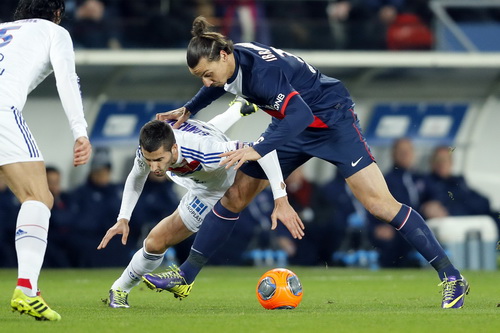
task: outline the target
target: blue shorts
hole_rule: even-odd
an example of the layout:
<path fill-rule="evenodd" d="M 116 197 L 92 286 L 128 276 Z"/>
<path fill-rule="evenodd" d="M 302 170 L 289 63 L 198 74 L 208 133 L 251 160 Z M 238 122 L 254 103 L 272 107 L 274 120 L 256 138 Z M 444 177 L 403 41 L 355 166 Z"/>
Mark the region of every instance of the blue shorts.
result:
<path fill-rule="evenodd" d="M 337 111 L 343 113 L 339 120 L 331 127 L 326 129 L 318 128 L 308 128 L 301 133 L 290 142 L 278 148 L 277 152 L 284 178 L 286 179 L 290 173 L 313 157 L 316 157 L 329 162 L 337 166 L 338 170 L 343 177 L 347 178 L 366 167 L 375 161 L 368 145 L 362 133 L 357 116 L 353 109 L 342 111 Z M 241 166 L 241 171 L 254 178 L 268 179 L 260 166 L 257 162 L 251 162 Z M 265 132 L 272 131 L 275 126 L 272 123 Z"/>

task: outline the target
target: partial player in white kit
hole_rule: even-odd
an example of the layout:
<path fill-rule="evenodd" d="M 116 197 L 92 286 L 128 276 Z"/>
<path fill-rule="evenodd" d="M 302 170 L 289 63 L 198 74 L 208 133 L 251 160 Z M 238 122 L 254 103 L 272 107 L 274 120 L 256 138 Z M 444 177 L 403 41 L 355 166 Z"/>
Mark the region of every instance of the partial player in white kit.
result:
<path fill-rule="evenodd" d="M 236 170 L 218 165 L 221 160 L 220 153 L 236 149 L 247 144 L 237 141 L 231 141 L 222 133 L 241 117 L 240 110 L 245 107 L 257 108 L 245 101 L 237 101 L 224 113 L 216 117 L 207 123 L 195 120 L 189 120 L 178 129 L 172 129 L 168 123 L 156 120 L 148 123 L 141 128 L 140 141 L 133 167 L 126 181 L 119 215 L 116 224 L 107 232 L 98 248 L 105 248 L 112 237 L 122 233 L 122 244 L 126 243 L 129 231 L 129 222 L 134 208 L 140 195 L 148 174 L 152 172 L 160 178 L 166 174 L 175 182 L 188 190 L 182 198 L 176 211 L 158 223 L 151 231 L 145 240 L 142 248 L 136 252 L 128 266 L 111 287 L 107 301 L 111 308 L 129 308 L 128 296 L 132 288 L 139 284 L 142 276 L 155 270 L 161 263 L 166 250 L 197 232 L 205 216 L 235 180 Z M 258 161 L 268 175 L 275 196 L 286 196 L 286 191 L 282 188 L 283 180 L 276 153 L 273 151 Z M 182 298 L 184 290 L 177 290 L 177 295 Z"/>
<path fill-rule="evenodd" d="M 20 0 L 14 16 L 15 21 L 0 24 L 0 175 L 22 204 L 17 219 L 15 241 L 18 264 L 18 281 L 11 302 L 12 310 L 32 316 L 39 320 L 60 320 L 61 316 L 50 308 L 41 297 L 38 290 L 38 279 L 46 250 L 50 213 L 53 203 L 53 198 L 48 188 L 44 160 L 36 142 L 21 114 L 28 94 L 51 73 L 55 74 L 57 89 L 74 138 L 73 165 L 77 166 L 87 163 L 91 154 L 91 146 L 88 139 L 78 78 L 75 72 L 75 64 L 72 40 L 68 32 L 59 25 L 65 9 L 64 0 Z"/>

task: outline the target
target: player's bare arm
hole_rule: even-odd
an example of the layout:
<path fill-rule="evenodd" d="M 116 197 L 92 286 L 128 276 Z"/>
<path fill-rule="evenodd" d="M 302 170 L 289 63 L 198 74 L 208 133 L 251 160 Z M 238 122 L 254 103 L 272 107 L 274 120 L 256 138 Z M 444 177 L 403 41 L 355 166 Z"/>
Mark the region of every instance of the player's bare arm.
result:
<path fill-rule="evenodd" d="M 293 208 L 288 201 L 287 196 L 286 196 L 275 199 L 275 206 L 271 216 L 272 224 L 271 230 L 276 230 L 278 220 L 282 222 L 287 228 L 290 232 L 293 237 L 297 239 L 301 239 L 304 235 L 304 231 L 305 227 L 299 216 Z"/>
<path fill-rule="evenodd" d="M 129 221 L 126 219 L 122 218 L 117 221 L 107 232 L 103 238 L 101 242 L 97 248 L 98 250 L 103 249 L 106 247 L 109 242 L 115 235 L 120 234 L 122 235 L 122 245 L 126 245 L 129 232 L 130 228 L 129 227 Z"/>
<path fill-rule="evenodd" d="M 180 127 L 180 125 L 190 118 L 191 114 L 191 112 L 184 107 L 182 107 L 175 110 L 170 111 L 156 114 L 156 120 L 162 120 L 160 121 L 169 120 L 177 120 L 177 121 L 173 126 L 174 130 Z"/>
<path fill-rule="evenodd" d="M 261 155 L 251 147 L 246 147 L 239 149 L 235 150 L 226 152 L 218 156 L 226 158 L 221 161 L 220 165 L 226 165 L 226 170 L 233 165 L 235 170 L 239 169 L 246 161 L 255 161 L 261 158 Z"/>
<path fill-rule="evenodd" d="M 74 154 L 73 163 L 75 167 L 79 165 L 81 165 L 86 164 L 89 160 L 91 155 L 92 149 L 92 147 L 88 138 L 83 136 L 76 139 L 74 146 Z"/>

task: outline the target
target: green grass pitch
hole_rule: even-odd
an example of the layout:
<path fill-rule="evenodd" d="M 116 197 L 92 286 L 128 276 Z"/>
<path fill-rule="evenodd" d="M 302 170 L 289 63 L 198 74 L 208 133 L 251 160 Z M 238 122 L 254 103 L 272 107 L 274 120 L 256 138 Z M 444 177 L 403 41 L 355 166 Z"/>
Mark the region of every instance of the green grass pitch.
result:
<path fill-rule="evenodd" d="M 30 317 L 10 312 L 10 300 L 17 276 L 16 270 L 8 269 L 0 270 L 0 332 L 68 332 L 72 333 L 131 332 L 200 332 L 204 333 L 247 332 L 406 332 L 500 332 L 500 272 L 464 272 L 472 287 L 463 309 L 453 310 L 440 309 L 440 289 L 437 276 L 432 269 L 410 270 L 386 270 L 374 271 L 338 268 L 313 268 L 295 267 L 291 268 L 300 278 L 304 288 L 304 296 L 301 304 L 295 310 L 264 310 L 256 300 L 255 291 L 257 280 L 268 269 L 264 268 L 208 267 L 200 275 L 189 297 L 180 302 L 167 292 L 156 293 L 146 288 L 142 283 L 132 291 L 129 297 L 130 309 L 112 309 L 101 303 L 101 298 L 105 298 L 111 284 L 121 273 L 122 269 L 65 270 L 42 270 L 40 285 L 47 302 L 62 315 L 62 322 L 39 322 Z"/>

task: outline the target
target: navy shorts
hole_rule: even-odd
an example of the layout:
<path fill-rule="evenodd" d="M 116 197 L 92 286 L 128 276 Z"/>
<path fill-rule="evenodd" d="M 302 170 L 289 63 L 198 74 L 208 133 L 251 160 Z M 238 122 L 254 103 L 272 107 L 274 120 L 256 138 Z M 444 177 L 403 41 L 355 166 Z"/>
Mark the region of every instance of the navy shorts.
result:
<path fill-rule="evenodd" d="M 347 178 L 374 162 L 375 160 L 365 139 L 362 133 L 357 116 L 353 109 L 342 111 L 337 111 L 343 113 L 335 124 L 329 128 L 308 128 L 301 133 L 290 142 L 278 148 L 277 152 L 284 178 L 286 179 L 290 173 L 313 157 L 316 157 L 329 162 L 337 166 L 338 170 L 343 177 Z M 267 179 L 265 173 L 257 162 L 252 162 L 244 164 L 240 170 L 251 177 L 262 179 Z M 272 131 L 274 126 L 272 123 L 265 132 Z"/>

